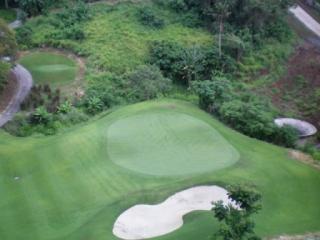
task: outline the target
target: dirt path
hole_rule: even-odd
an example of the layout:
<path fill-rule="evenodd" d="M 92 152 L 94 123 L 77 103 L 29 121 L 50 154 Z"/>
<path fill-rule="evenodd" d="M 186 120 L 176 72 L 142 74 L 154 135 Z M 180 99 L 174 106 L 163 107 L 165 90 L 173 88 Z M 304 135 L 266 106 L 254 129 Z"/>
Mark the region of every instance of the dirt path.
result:
<path fill-rule="evenodd" d="M 1 127 L 6 123 L 13 118 L 14 114 L 18 112 L 20 109 L 20 105 L 28 94 L 32 86 L 32 77 L 30 73 L 23 67 L 20 65 L 18 65 L 10 71 L 15 75 L 17 82 L 17 89 L 15 94 L 12 98 L 5 110 L 1 113 L 0 114 L 0 127 Z"/>
<path fill-rule="evenodd" d="M 298 6 L 292 7 L 288 10 L 301 22 L 309 29 L 313 32 L 319 37 L 320 37 L 320 24 L 304 10 L 304 9 L 297 5 Z"/>

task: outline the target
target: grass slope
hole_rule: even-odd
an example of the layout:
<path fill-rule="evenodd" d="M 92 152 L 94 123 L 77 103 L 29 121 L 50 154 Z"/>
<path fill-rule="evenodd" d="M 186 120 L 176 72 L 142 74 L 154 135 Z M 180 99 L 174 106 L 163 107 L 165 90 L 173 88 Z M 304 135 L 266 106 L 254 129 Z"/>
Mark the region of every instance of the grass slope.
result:
<path fill-rule="evenodd" d="M 36 84 L 48 84 L 54 87 L 60 87 L 69 83 L 75 80 L 76 74 L 78 69 L 77 65 L 75 61 L 67 57 L 60 54 L 51 53 L 43 52 L 32 52 L 22 57 L 19 62 L 30 71 Z"/>
<path fill-rule="evenodd" d="M 0 18 L 4 19 L 5 21 L 9 23 L 14 21 L 16 20 L 16 16 L 17 14 L 15 10 L 11 9 L 0 9 Z"/>
<path fill-rule="evenodd" d="M 264 236 L 300 233 L 320 230 L 319 220 L 320 212 L 319 204 L 320 196 L 319 186 L 320 182 L 319 171 L 288 158 L 287 150 L 246 137 L 226 127 L 193 105 L 184 102 L 169 100 L 163 100 L 138 104 L 122 108 L 83 126 L 77 126 L 60 135 L 49 137 L 16 138 L 0 132 L 0 203 L 0 239 L 23 239 L 27 240 L 66 239 L 70 240 L 101 239 L 116 239 L 112 234 L 112 226 L 118 215 L 127 208 L 138 203 L 147 203 L 152 204 L 163 200 L 176 191 L 198 184 L 218 184 L 222 186 L 232 183 L 252 182 L 263 195 L 263 211 L 256 217 L 258 233 Z M 128 170 L 113 163 L 110 159 L 107 145 L 110 126 L 118 121 L 132 116 L 138 113 L 153 114 L 156 110 L 189 115 L 211 126 L 240 153 L 240 159 L 236 164 L 218 171 L 211 171 L 204 174 L 163 177 L 155 177 Z M 207 239 L 214 230 L 216 223 L 210 213 L 196 212 L 187 216 L 185 226 L 178 231 L 158 239 Z M 175 108 L 168 108 L 169 104 Z"/>
<path fill-rule="evenodd" d="M 70 49 L 78 53 L 88 56 L 88 68 L 94 69 L 105 70 L 118 73 L 122 73 L 144 64 L 148 61 L 148 53 L 151 42 L 165 40 L 176 42 L 185 45 L 209 45 L 213 43 L 213 38 L 206 30 L 199 28 L 189 27 L 182 24 L 181 16 L 171 10 L 166 9 L 151 2 L 147 2 L 143 4 L 123 3 L 112 6 L 102 3 L 92 5 L 92 19 L 83 26 L 86 38 L 81 41 L 76 41 L 67 39 L 57 40 L 51 38 L 58 30 L 53 27 L 50 21 L 50 17 L 43 16 L 28 21 L 27 25 L 33 29 L 32 42 L 34 46 L 48 45 Z M 166 26 L 162 29 L 154 29 L 144 25 L 140 22 L 138 17 L 139 9 L 146 7 L 151 8 L 155 13 L 166 21 Z"/>

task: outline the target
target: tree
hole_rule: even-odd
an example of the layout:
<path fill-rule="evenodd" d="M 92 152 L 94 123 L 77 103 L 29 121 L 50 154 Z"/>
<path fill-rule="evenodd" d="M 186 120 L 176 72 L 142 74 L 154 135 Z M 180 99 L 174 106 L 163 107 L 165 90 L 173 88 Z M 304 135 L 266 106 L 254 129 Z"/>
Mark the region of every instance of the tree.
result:
<path fill-rule="evenodd" d="M 44 12 L 50 4 L 52 0 L 19 0 L 19 7 L 30 16 L 35 16 L 40 14 Z"/>
<path fill-rule="evenodd" d="M 171 88 L 171 80 L 163 76 L 160 70 L 157 66 L 149 66 L 145 65 L 147 66 L 142 66 L 138 67 L 135 71 L 129 73 L 124 77 L 127 79 L 130 91 L 128 92 L 128 96 L 131 100 L 135 101 L 148 100 L 155 98 L 168 92 Z"/>
<path fill-rule="evenodd" d="M 254 240 L 261 239 L 254 233 L 255 223 L 251 220 L 251 216 L 256 213 L 261 209 L 261 196 L 258 192 L 248 187 L 234 186 L 230 187 L 228 195 L 229 199 L 233 201 L 235 204 L 224 205 L 222 201 L 214 203 L 213 211 L 215 216 L 221 224 L 219 229 L 214 236 L 224 240 L 240 240 L 247 239 Z"/>
<path fill-rule="evenodd" d="M 231 90 L 232 88 L 229 80 L 223 77 L 218 76 L 214 76 L 212 80 L 200 81 L 195 81 L 192 85 L 192 89 L 198 94 L 199 98 L 199 104 L 201 108 L 205 109 L 210 112 L 217 112 L 222 104 L 226 101 L 230 100 L 231 97 L 232 99 Z"/>
<path fill-rule="evenodd" d="M 45 107 L 41 106 L 41 107 L 36 108 L 34 112 L 32 113 L 31 118 L 31 122 L 34 124 L 48 124 L 50 121 L 52 116 L 47 110 Z"/>
<path fill-rule="evenodd" d="M 13 61 L 15 57 L 17 52 L 17 45 L 14 32 L 8 28 L 7 24 L 1 19 L 0 20 L 0 59 L 4 58 L 5 57 L 9 57 L 13 59 Z"/>
<path fill-rule="evenodd" d="M 191 81 L 197 80 L 197 74 L 203 70 L 203 64 L 204 58 L 205 56 L 201 50 L 199 46 L 194 46 L 192 47 L 187 49 L 183 52 L 182 57 L 181 66 L 182 64 L 182 76 L 186 82 L 188 87 L 189 86 L 191 85 Z"/>
<path fill-rule="evenodd" d="M 205 14 L 218 22 L 219 26 L 218 42 L 219 48 L 219 55 L 221 58 L 222 52 L 222 38 L 224 31 L 224 23 L 227 18 L 231 15 L 231 7 L 233 6 L 234 2 L 233 0 L 218 0 L 214 1 L 206 1 L 206 2 L 205 6 L 209 6 L 209 8 L 204 9 Z"/>

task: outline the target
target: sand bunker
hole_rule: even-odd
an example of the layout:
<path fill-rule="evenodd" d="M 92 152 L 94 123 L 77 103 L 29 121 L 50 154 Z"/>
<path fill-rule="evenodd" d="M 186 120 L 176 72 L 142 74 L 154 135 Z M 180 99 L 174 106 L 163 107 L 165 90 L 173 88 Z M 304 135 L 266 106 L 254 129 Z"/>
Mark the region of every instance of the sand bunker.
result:
<path fill-rule="evenodd" d="M 192 188 L 176 193 L 163 202 L 157 205 L 136 205 L 126 211 L 119 216 L 114 225 L 113 231 L 114 235 L 122 239 L 130 240 L 147 239 L 167 234 L 180 228 L 183 224 L 183 216 L 193 211 L 202 210 L 210 211 L 214 205 L 211 203 L 222 200 L 226 204 L 232 204 L 232 201 L 228 199 L 227 191 L 221 187 L 215 186 L 201 186 Z"/>
<path fill-rule="evenodd" d="M 311 136 L 317 133 L 317 131 L 316 127 L 311 124 L 307 122 L 296 119 L 288 118 L 279 118 L 275 120 L 275 124 L 280 127 L 282 127 L 286 125 L 290 126 L 294 128 L 298 131 L 300 137 L 306 137 Z"/>

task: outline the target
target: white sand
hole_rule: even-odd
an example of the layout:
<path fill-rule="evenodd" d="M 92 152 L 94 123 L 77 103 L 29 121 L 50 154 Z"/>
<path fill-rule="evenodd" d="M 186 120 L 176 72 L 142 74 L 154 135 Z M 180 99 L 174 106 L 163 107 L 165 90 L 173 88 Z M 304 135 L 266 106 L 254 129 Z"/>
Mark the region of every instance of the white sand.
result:
<path fill-rule="evenodd" d="M 126 211 L 119 216 L 114 225 L 113 234 L 121 239 L 132 240 L 146 239 L 167 234 L 180 228 L 183 224 L 183 216 L 193 211 L 202 210 L 210 211 L 213 207 L 213 202 L 222 201 L 226 204 L 232 203 L 228 198 L 227 191 L 221 187 L 215 186 L 201 186 L 192 188 L 176 193 L 163 202 L 157 205 L 136 205 Z"/>
<path fill-rule="evenodd" d="M 304 9 L 297 5 L 298 6 L 292 7 L 289 10 L 289 11 L 294 14 L 295 17 L 300 21 L 308 28 L 312 31 L 318 36 L 320 37 L 320 24 L 307 13 Z"/>
<path fill-rule="evenodd" d="M 309 123 L 301 120 L 289 118 L 277 118 L 279 119 L 275 119 L 275 124 L 280 127 L 282 127 L 286 125 L 290 126 L 294 128 L 299 132 L 299 136 L 302 137 L 306 137 L 311 136 L 317 133 L 317 131 L 316 127 Z"/>

